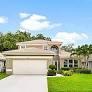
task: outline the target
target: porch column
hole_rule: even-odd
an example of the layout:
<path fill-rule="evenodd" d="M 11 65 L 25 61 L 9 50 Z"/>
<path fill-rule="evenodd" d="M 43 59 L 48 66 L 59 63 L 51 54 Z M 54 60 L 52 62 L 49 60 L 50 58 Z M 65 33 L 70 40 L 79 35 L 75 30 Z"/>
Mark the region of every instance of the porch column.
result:
<path fill-rule="evenodd" d="M 74 66 L 74 58 L 73 60 L 73 68 Z"/>
<path fill-rule="evenodd" d="M 69 66 L 69 59 L 67 59 L 68 63 L 68 68 Z"/>
<path fill-rule="evenodd" d="M 57 72 L 59 70 L 58 65 L 58 60 L 57 63 Z"/>

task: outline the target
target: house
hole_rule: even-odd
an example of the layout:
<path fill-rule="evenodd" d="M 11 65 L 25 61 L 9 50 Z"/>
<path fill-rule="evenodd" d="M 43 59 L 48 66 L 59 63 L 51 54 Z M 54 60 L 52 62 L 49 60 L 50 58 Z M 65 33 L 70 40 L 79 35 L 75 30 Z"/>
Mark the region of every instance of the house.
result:
<path fill-rule="evenodd" d="M 3 68 L 4 68 L 6 59 L 5 58 L 2 54 L 1 52 L 0 55 L 0 72 L 2 72 Z"/>
<path fill-rule="evenodd" d="M 20 42 L 16 44 L 18 47 L 18 49 L 16 50 L 5 51 L 3 54 L 6 56 L 6 72 L 10 74 L 47 74 L 47 70 L 49 66 L 49 65 L 54 64 L 52 65 L 56 65 L 58 71 L 61 67 L 80 67 L 80 63 L 78 59 L 73 57 L 70 57 L 70 54 L 72 53 L 66 52 L 65 51 L 60 49 L 60 48 L 62 44 L 62 42 L 55 41 L 39 40 L 31 40 L 33 41 Z"/>

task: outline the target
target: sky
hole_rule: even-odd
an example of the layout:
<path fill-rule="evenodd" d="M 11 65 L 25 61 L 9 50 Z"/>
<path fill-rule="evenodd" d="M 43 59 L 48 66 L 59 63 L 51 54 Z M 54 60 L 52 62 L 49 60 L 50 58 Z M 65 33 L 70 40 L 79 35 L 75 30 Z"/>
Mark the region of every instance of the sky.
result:
<path fill-rule="evenodd" d="M 39 34 L 40 33 L 48 37 L 51 37 L 52 40 L 59 41 L 63 42 L 64 45 L 73 43 L 76 45 L 74 46 L 85 44 L 91 44 L 92 42 L 92 4 L 92 0 L 1 0 L 0 3 L 0 32 L 6 33 L 9 32 L 15 32 L 18 30 L 30 32 L 33 35 Z"/>

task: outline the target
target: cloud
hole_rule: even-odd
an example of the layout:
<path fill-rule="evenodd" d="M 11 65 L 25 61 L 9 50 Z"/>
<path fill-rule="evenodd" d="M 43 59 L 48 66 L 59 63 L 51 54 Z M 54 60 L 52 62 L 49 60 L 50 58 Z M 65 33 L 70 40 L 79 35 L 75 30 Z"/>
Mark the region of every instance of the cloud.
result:
<path fill-rule="evenodd" d="M 52 40 L 64 42 L 62 43 L 67 44 L 74 43 L 75 44 L 79 41 L 81 41 L 85 39 L 88 39 L 88 36 L 84 33 L 70 32 L 58 32 L 54 38 Z"/>
<path fill-rule="evenodd" d="M 19 15 L 21 19 L 26 18 L 30 16 L 30 14 L 26 13 L 22 13 L 24 12 L 20 13 Z"/>
<path fill-rule="evenodd" d="M 23 20 L 22 21 L 20 24 L 20 29 L 22 30 L 35 31 L 39 31 L 43 30 L 50 29 L 60 26 L 62 24 L 54 23 L 50 22 L 47 18 L 48 17 L 40 15 L 34 14 L 29 17 Z"/>
<path fill-rule="evenodd" d="M 0 16 L 0 24 L 3 24 L 8 22 L 8 18 L 3 16 Z"/>

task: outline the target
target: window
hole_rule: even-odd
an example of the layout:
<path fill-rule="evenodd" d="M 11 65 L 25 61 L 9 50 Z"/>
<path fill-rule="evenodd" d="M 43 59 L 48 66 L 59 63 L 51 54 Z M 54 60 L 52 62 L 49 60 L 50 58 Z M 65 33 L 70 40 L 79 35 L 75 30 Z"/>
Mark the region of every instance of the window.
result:
<path fill-rule="evenodd" d="M 74 60 L 74 67 L 78 67 L 78 60 Z"/>
<path fill-rule="evenodd" d="M 68 66 L 71 68 L 74 66 L 72 64 Z"/>
<path fill-rule="evenodd" d="M 74 60 L 70 59 L 70 60 L 65 59 L 64 62 L 64 67 L 70 67 L 70 68 L 74 67 L 78 67 L 78 60 Z"/>
<path fill-rule="evenodd" d="M 22 45 L 21 48 L 25 48 L 25 45 Z"/>
<path fill-rule="evenodd" d="M 68 60 L 64 60 L 64 67 L 68 67 Z"/>
<path fill-rule="evenodd" d="M 73 67 L 73 60 L 69 60 L 69 67 Z"/>
<path fill-rule="evenodd" d="M 69 60 L 69 63 L 72 64 L 73 62 L 73 60 Z"/>
<path fill-rule="evenodd" d="M 59 48 L 57 46 L 53 45 L 51 48 L 51 52 L 52 51 L 58 54 L 59 52 Z"/>

